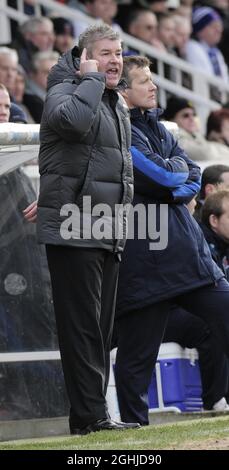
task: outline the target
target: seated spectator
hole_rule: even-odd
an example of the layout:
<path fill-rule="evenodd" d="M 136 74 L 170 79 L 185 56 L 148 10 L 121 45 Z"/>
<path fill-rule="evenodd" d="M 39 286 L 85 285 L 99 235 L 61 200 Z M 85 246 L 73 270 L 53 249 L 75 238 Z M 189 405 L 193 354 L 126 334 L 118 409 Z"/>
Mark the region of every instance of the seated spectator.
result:
<path fill-rule="evenodd" d="M 54 34 L 53 25 L 52 21 L 48 18 L 42 17 L 36 17 L 26 21 L 20 26 L 17 39 L 13 44 L 16 50 L 18 51 L 19 61 L 26 73 L 30 72 L 32 62 L 34 54 L 38 52 L 43 52 L 53 50 L 54 40 Z"/>
<path fill-rule="evenodd" d="M 111 26 L 115 30 L 120 32 L 121 30 L 120 26 L 113 21 L 117 13 L 117 0 L 81 0 L 84 5 L 84 12 L 96 20 L 101 20 L 105 23 Z M 75 37 L 79 38 L 79 36 L 89 25 L 88 21 L 74 20 L 74 25 Z"/>
<path fill-rule="evenodd" d="M 207 122 L 207 138 L 211 143 L 215 150 L 216 154 L 220 155 L 222 162 L 226 163 L 228 161 L 229 163 L 229 109 L 221 108 L 221 109 L 214 111 L 210 113 Z"/>
<path fill-rule="evenodd" d="M 1 83 L 0 84 L 0 123 L 4 123 L 9 121 L 10 111 L 10 105 L 11 105 L 10 101 L 10 97 L 8 92 L 5 86 Z"/>
<path fill-rule="evenodd" d="M 175 51 L 178 57 L 182 59 L 186 60 L 186 46 L 188 42 L 190 39 L 192 29 L 191 26 L 191 22 L 189 18 L 181 16 L 182 15 L 174 14 L 173 18 L 175 25 L 175 30 L 174 41 Z"/>
<path fill-rule="evenodd" d="M 25 73 L 22 67 L 21 67 L 19 63 L 17 69 L 17 74 L 14 87 L 13 90 L 13 95 L 16 103 L 18 104 L 25 114 L 25 116 L 26 122 L 30 123 L 34 123 L 35 122 L 27 107 L 24 103 L 24 100 L 26 100 L 25 89 Z M 11 106 L 11 112 L 12 110 L 12 104 Z"/>
<path fill-rule="evenodd" d="M 218 110 L 210 112 L 207 122 L 207 139 L 215 144 L 216 148 L 218 148 L 218 152 L 220 152 L 222 159 L 227 157 L 229 162 L 229 109 L 223 108 Z"/>
<path fill-rule="evenodd" d="M 38 0 L 23 0 L 22 8 L 24 13 L 29 16 L 33 16 L 36 15 L 36 5 L 38 2 Z M 13 39 L 17 35 L 18 27 L 18 22 L 13 19 L 10 19 L 11 27 L 11 35 Z M 16 0 L 7 0 L 7 5 L 12 8 L 16 10 L 18 9 L 18 1 Z M 40 5 L 40 9 L 42 16 L 45 16 L 46 12 L 45 8 L 44 7 Z"/>
<path fill-rule="evenodd" d="M 175 97 L 170 97 L 167 102 L 167 106 L 162 117 L 166 120 L 176 122 L 179 128 L 179 140 L 180 144 L 184 149 L 192 160 L 197 161 L 209 161 L 217 159 L 220 159 L 220 155 L 218 155 L 211 143 L 206 140 L 204 136 L 200 133 L 198 123 L 196 117 L 196 112 L 193 104 L 189 101 L 183 98 Z"/>
<path fill-rule="evenodd" d="M 205 199 L 211 194 L 219 190 L 225 189 L 229 189 L 229 165 L 217 164 L 219 165 L 211 165 L 205 168 L 202 174 L 200 191 L 197 198 L 197 204 L 195 210 L 194 216 L 197 221 L 200 222 L 202 217 L 202 209 Z"/>
<path fill-rule="evenodd" d="M 48 75 L 51 68 L 57 63 L 59 56 L 58 52 L 52 51 L 47 51 L 45 52 L 41 52 L 34 55 L 31 72 L 30 71 L 29 77 L 31 77 L 27 80 L 26 89 L 26 93 L 24 97 L 24 103 L 28 108 L 32 116 L 36 123 L 40 123 L 41 117 L 43 110 L 43 106 L 46 95 L 47 81 Z"/>
<path fill-rule="evenodd" d="M 175 53 L 174 49 L 175 43 L 175 39 L 176 33 L 175 28 L 175 24 L 172 13 L 163 13 L 165 14 L 160 14 L 158 17 L 158 39 L 162 42 L 166 49 L 168 53 Z"/>
<path fill-rule="evenodd" d="M 229 273 L 228 269 L 229 267 L 229 192 L 228 188 L 223 190 L 219 190 L 214 192 L 207 197 L 202 207 L 201 226 L 207 241 L 209 245 L 212 256 L 215 261 L 225 273 L 226 277 Z"/>
<path fill-rule="evenodd" d="M 10 95 L 12 101 L 13 95 L 16 77 L 17 76 L 18 56 L 16 50 L 8 48 L 9 47 L 0 47 L 0 83 L 2 83 L 7 89 Z"/>
<path fill-rule="evenodd" d="M 72 22 L 70 20 L 60 17 L 54 17 L 56 18 L 51 18 L 54 26 L 55 39 L 54 46 L 54 50 L 58 52 L 60 55 L 66 52 L 73 47 L 74 35 L 74 30 Z"/>
<path fill-rule="evenodd" d="M 190 63 L 206 73 L 222 78 L 228 84 L 228 72 L 226 64 L 222 54 L 217 46 L 222 38 L 223 28 L 222 20 L 218 13 L 214 9 L 207 7 L 200 7 L 193 10 L 192 22 L 194 38 L 189 41 L 186 48 L 186 57 L 189 63 Z"/>
<path fill-rule="evenodd" d="M 163 52 L 166 52 L 166 49 L 162 42 L 158 38 L 158 22 L 156 17 L 154 13 L 147 9 L 133 9 L 129 14 L 127 18 L 126 23 L 125 31 L 129 34 L 135 37 L 152 45 Z"/>

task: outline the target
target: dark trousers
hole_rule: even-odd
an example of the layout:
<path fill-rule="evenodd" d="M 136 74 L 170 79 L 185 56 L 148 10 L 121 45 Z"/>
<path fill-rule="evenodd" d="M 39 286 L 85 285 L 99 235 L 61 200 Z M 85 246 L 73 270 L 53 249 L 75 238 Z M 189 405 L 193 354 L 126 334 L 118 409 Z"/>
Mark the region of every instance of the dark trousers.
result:
<path fill-rule="evenodd" d="M 70 412 L 70 427 L 83 427 L 90 423 L 108 416 L 107 406 L 105 398 L 109 375 L 109 355 L 114 315 L 119 263 L 114 254 L 102 249 L 89 249 L 47 245 L 46 249 L 51 278 L 58 335 L 64 376 L 71 407 Z"/>
<path fill-rule="evenodd" d="M 228 381 L 229 375 L 229 360 L 222 350 L 221 344 L 207 325 L 205 321 L 181 308 L 176 307 L 171 310 L 163 339 L 163 342 L 175 342 L 179 344 L 183 347 L 194 348 L 198 349 L 200 371 L 202 384 L 202 394 L 203 404 L 205 409 L 212 409 L 213 405 L 223 397 L 227 395 L 229 385 Z"/>
<path fill-rule="evenodd" d="M 118 347 L 115 371 L 116 385 L 121 417 L 123 421 L 139 422 L 142 424 L 148 424 L 148 389 L 155 364 L 160 344 L 162 340 L 168 317 L 171 306 L 175 303 L 189 312 L 202 318 L 207 324 L 211 330 L 215 338 L 219 343 L 226 354 L 229 355 L 229 285 L 225 279 L 219 281 L 217 286 L 213 285 L 200 288 L 175 298 L 168 303 L 164 302 L 156 304 L 134 311 L 130 312 L 117 320 L 116 324 L 118 343 Z"/>

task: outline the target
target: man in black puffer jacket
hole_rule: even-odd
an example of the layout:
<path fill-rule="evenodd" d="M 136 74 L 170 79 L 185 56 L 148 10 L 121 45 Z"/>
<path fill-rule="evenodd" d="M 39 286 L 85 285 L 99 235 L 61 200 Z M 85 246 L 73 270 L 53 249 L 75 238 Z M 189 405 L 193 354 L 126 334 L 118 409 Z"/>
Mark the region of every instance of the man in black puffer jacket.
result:
<path fill-rule="evenodd" d="M 185 204 L 191 200 L 200 188 L 200 168 L 189 159 L 173 137 L 158 120 L 159 110 L 148 111 L 156 106 L 156 87 L 153 83 L 148 60 L 143 57 L 137 56 L 124 58 L 122 93 L 130 109 L 132 129 L 132 152 L 135 181 L 135 189 L 134 206 L 138 205 L 138 213 L 144 215 L 144 207 L 147 212 L 145 220 L 150 221 L 146 236 L 137 237 L 139 232 L 136 227 L 138 220 L 135 219 L 134 238 L 127 241 L 121 266 L 117 300 L 117 319 L 116 324 L 118 344 L 115 372 L 118 397 L 122 420 L 139 422 L 144 425 L 148 424 L 148 414 L 147 393 L 171 305 L 174 303 L 190 312 L 203 318 L 217 337 L 226 353 L 229 354 L 229 285 L 225 279 L 223 273 L 213 261 L 207 244 L 200 228 L 189 212 Z M 156 213 L 163 213 L 166 209 L 162 204 L 167 205 L 167 217 L 156 217 Z M 162 247 L 160 237 L 165 239 L 166 229 L 168 233 L 168 240 Z M 156 236 L 152 247 L 153 231 Z M 145 222 L 143 217 L 143 223 L 139 224 L 141 229 Z M 152 213 L 152 207 L 157 210 Z"/>
<path fill-rule="evenodd" d="M 110 341 L 112 332 L 119 261 L 125 242 L 126 218 L 116 215 L 116 205 L 131 203 L 133 182 L 131 156 L 129 151 L 130 143 L 130 128 L 128 112 L 123 100 L 115 90 L 122 72 L 122 49 L 119 35 L 106 25 L 96 25 L 86 30 L 79 38 L 79 61 L 77 47 L 63 55 L 56 66 L 52 68 L 48 81 L 48 90 L 42 118 L 40 135 L 41 143 L 39 156 L 40 182 L 40 194 L 38 204 L 37 226 L 38 238 L 46 247 L 52 283 L 54 304 L 63 369 L 71 407 L 70 414 L 70 430 L 72 434 L 86 434 L 93 431 L 120 429 L 139 426 L 110 421 L 105 398 L 108 378 Z M 123 236 L 116 236 L 117 224 Z"/>

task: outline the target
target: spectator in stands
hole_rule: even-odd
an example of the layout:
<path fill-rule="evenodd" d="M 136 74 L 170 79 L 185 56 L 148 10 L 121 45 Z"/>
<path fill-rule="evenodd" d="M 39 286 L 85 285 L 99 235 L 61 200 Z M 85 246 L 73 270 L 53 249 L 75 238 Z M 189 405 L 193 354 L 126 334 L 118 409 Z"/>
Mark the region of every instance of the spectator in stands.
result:
<path fill-rule="evenodd" d="M 0 81 L 7 89 L 9 93 L 11 102 L 10 115 L 10 123 L 13 119 L 14 122 L 22 122 L 26 123 L 27 121 L 24 111 L 18 105 L 14 103 L 15 100 L 14 93 L 16 78 L 17 74 L 18 60 L 17 52 L 14 50 L 7 47 L 0 47 Z"/>
<path fill-rule="evenodd" d="M 220 154 L 222 160 L 229 160 L 229 109 L 223 108 L 213 111 L 209 114 L 207 122 L 207 139 L 213 143 L 215 147 L 216 152 Z"/>
<path fill-rule="evenodd" d="M 170 53 L 174 54 L 175 53 L 174 49 L 176 32 L 175 29 L 175 24 L 172 13 L 165 13 L 158 16 L 158 39 L 162 42 L 165 47 L 167 52 Z"/>
<path fill-rule="evenodd" d="M 36 17 L 26 21 L 20 26 L 19 31 L 19 37 L 13 44 L 18 53 L 19 58 L 19 62 L 27 73 L 29 73 L 31 69 L 31 66 L 34 54 L 38 52 L 43 52 L 53 50 L 54 42 L 55 39 L 54 34 L 53 23 L 49 18 L 43 17 Z"/>
<path fill-rule="evenodd" d="M 227 0 L 207 0 L 200 2 L 195 2 L 195 4 L 197 3 L 197 6 L 209 6 L 215 9 L 220 16 L 223 22 L 223 33 L 222 38 L 219 44 L 219 48 L 223 54 L 225 60 L 227 64 L 228 67 L 229 65 L 229 51 L 228 47 L 229 41 L 229 1 Z"/>
<path fill-rule="evenodd" d="M 10 111 L 10 97 L 8 92 L 5 86 L 1 83 L 0 84 L 0 123 L 4 123 L 9 121 Z"/>
<path fill-rule="evenodd" d="M 222 78 L 228 84 L 228 70 L 222 54 L 217 46 L 222 38 L 223 28 L 223 24 L 220 16 L 214 9 L 207 7 L 201 7 L 194 9 L 192 17 L 192 23 L 194 39 L 190 40 L 186 48 L 186 57 L 189 63 L 190 63 L 206 73 Z"/>
<path fill-rule="evenodd" d="M 22 9 L 23 7 L 23 12 L 28 16 L 35 16 L 37 12 L 36 13 L 36 8 L 38 1 L 36 0 L 23 0 Z M 11 26 L 11 37 L 14 38 L 16 37 L 18 30 L 18 22 L 12 19 L 10 20 Z M 16 0 L 7 0 L 7 5 L 17 10 L 18 8 L 18 1 Z M 42 16 L 45 16 L 46 12 L 45 8 L 41 5 L 39 5 L 40 11 Z"/>
<path fill-rule="evenodd" d="M 136 421 L 148 425 L 147 391 L 168 317 L 170 305 L 175 303 L 203 319 L 221 344 L 225 352 L 229 355 L 229 286 L 222 272 L 214 262 L 201 230 L 185 206 L 198 191 L 200 184 L 200 168 L 190 160 L 171 135 L 158 120 L 159 110 L 150 111 L 155 105 L 156 86 L 153 84 L 148 61 L 145 57 L 124 57 L 123 79 L 121 83 L 121 92 L 129 107 L 132 127 L 132 152 L 135 175 L 135 192 L 134 205 L 143 205 L 149 217 L 150 203 L 162 210 L 161 203 L 167 204 L 168 214 L 167 222 L 168 238 L 163 248 L 151 250 L 149 244 L 152 239 L 148 232 L 145 237 L 138 238 L 138 231 L 135 226 L 135 238 L 127 240 L 120 271 L 119 285 L 118 289 L 116 322 L 118 334 L 118 346 L 115 371 L 118 397 L 122 419 Z M 157 229 L 163 222 L 155 216 L 154 222 Z M 161 232 L 165 234 L 165 224 Z M 142 219 L 138 224 L 142 226 Z"/>
<path fill-rule="evenodd" d="M 12 100 L 13 97 L 13 93 L 17 74 L 18 56 L 16 50 L 11 49 L 7 47 L 0 47 L 0 83 L 4 84 L 8 91 Z"/>
<path fill-rule="evenodd" d="M 121 28 L 118 24 L 113 21 L 117 13 L 117 0 L 81 0 L 84 5 L 85 13 L 93 18 L 97 20 L 101 20 L 105 23 L 111 26 L 116 32 L 121 32 Z M 78 38 L 81 33 L 89 26 L 89 22 L 79 20 L 75 20 L 74 23 L 75 37 Z"/>
<path fill-rule="evenodd" d="M 54 50 L 58 52 L 61 55 L 66 52 L 73 47 L 74 34 L 74 30 L 73 25 L 71 21 L 65 18 L 59 17 L 54 17 L 56 18 L 52 18 L 52 20 L 54 27 L 55 39 L 54 46 Z"/>
<path fill-rule="evenodd" d="M 158 24 L 157 19 L 154 13 L 149 10 L 145 9 L 134 9 L 129 13 L 126 24 L 126 28 L 125 30 L 127 33 L 152 45 L 163 52 L 166 52 L 166 49 L 162 42 L 158 38 Z"/>
<path fill-rule="evenodd" d="M 205 199 L 211 194 L 219 190 L 225 189 L 229 189 L 229 165 L 217 164 L 219 165 L 211 165 L 205 168 L 202 175 L 200 191 L 197 198 L 197 203 L 194 215 L 197 221 L 200 222 L 202 218 L 201 213 L 202 215 L 202 209 Z"/>
<path fill-rule="evenodd" d="M 17 74 L 14 87 L 13 90 L 13 94 L 15 101 L 20 107 L 24 112 L 26 117 L 26 121 L 29 123 L 33 123 L 35 122 L 29 110 L 25 104 L 26 100 L 29 99 L 30 101 L 30 95 L 26 95 L 25 92 L 25 73 L 21 65 L 19 63 L 17 69 Z"/>
<path fill-rule="evenodd" d="M 175 24 L 175 28 L 174 45 L 175 51 L 178 57 L 182 59 L 186 60 L 186 46 L 190 38 L 192 30 L 190 18 L 184 17 L 180 15 L 175 14 L 174 16 L 173 14 L 173 20 Z"/>
<path fill-rule="evenodd" d="M 39 52 L 34 55 L 30 73 L 26 85 L 26 94 L 24 98 L 24 103 L 28 108 L 35 122 L 40 123 L 43 110 L 43 107 L 46 96 L 47 88 L 47 83 L 48 75 L 51 69 L 58 61 L 59 55 L 56 51 L 47 51 L 45 52 Z"/>
<path fill-rule="evenodd" d="M 219 159 L 222 157 L 217 152 L 212 144 L 206 140 L 204 136 L 200 133 L 194 105 L 188 99 L 173 96 L 167 100 L 167 106 L 162 117 L 166 120 L 176 122 L 179 128 L 179 141 L 181 145 L 187 153 L 190 158 L 195 161 L 209 161 Z"/>
<path fill-rule="evenodd" d="M 211 251 L 213 259 L 218 264 L 228 277 L 229 271 L 228 272 L 229 264 L 229 190 L 227 189 L 215 191 L 208 196 L 204 202 L 202 209 L 201 221 L 202 221 L 201 226 Z"/>

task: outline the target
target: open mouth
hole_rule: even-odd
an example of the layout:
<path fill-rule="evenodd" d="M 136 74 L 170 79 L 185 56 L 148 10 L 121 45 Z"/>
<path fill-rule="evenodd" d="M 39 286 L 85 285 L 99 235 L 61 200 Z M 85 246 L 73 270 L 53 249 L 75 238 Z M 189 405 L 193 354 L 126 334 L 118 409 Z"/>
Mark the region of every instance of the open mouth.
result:
<path fill-rule="evenodd" d="M 119 72 L 118 68 L 111 68 L 107 70 L 106 73 L 107 75 L 111 77 L 112 76 L 117 76 Z"/>

